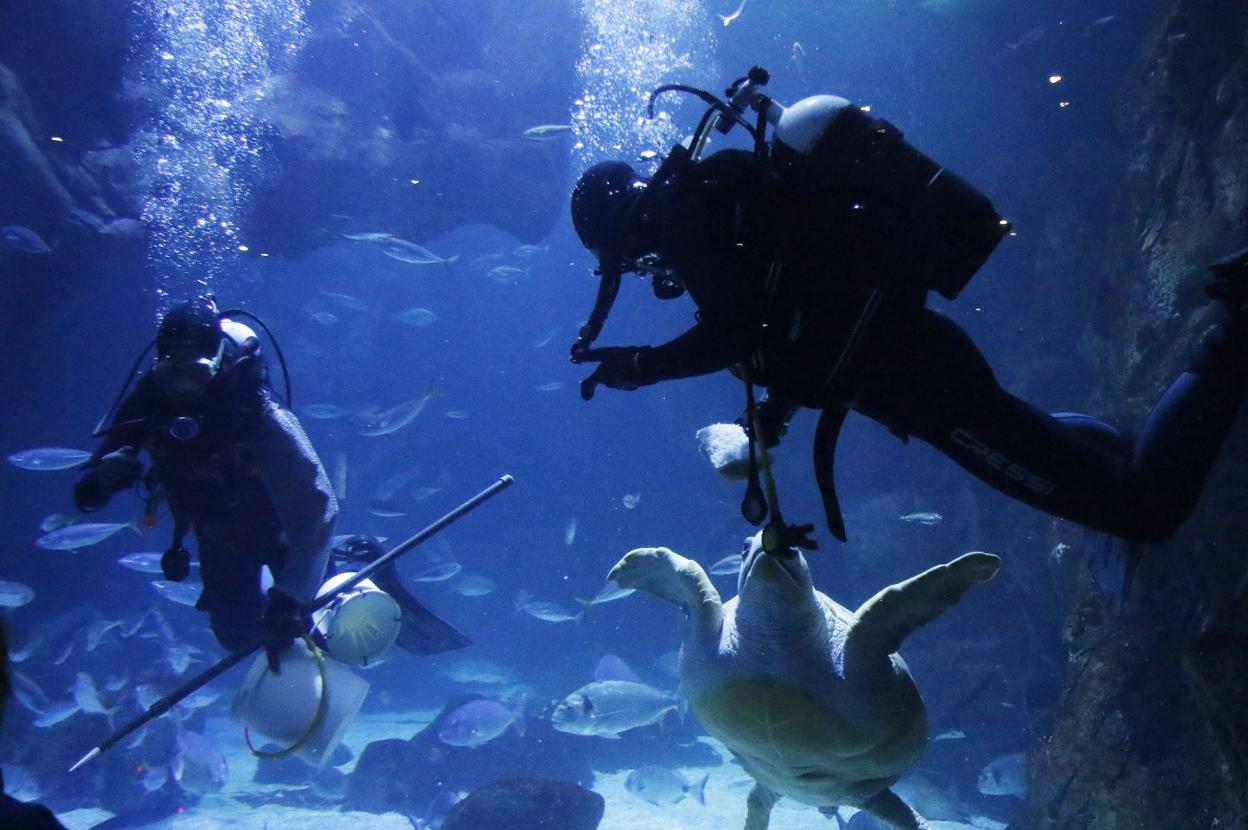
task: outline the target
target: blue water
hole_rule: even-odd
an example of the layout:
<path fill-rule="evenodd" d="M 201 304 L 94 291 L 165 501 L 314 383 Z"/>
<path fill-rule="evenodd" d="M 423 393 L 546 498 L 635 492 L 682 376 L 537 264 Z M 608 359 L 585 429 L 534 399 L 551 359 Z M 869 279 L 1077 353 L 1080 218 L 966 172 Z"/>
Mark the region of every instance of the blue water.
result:
<path fill-rule="evenodd" d="M 286 2 L 230 20 L 239 28 L 218 41 L 239 60 L 200 64 L 214 36 L 174 44 L 152 36 L 132 44 L 132 63 L 158 84 L 162 73 L 184 84 L 162 112 L 133 114 L 136 125 L 187 131 L 176 152 L 156 139 L 138 153 L 144 165 L 176 165 L 161 175 L 188 185 L 180 200 L 154 186 L 141 216 L 151 232 L 144 261 L 108 257 L 62 266 L 8 254 L 0 262 L 0 377 L 7 402 L 0 420 L 0 452 L 52 445 L 91 448 L 90 434 L 168 302 L 203 288 L 264 317 L 286 352 L 298 413 L 331 477 L 345 458 L 347 486 L 335 532 L 405 538 L 507 472 L 517 484 L 413 554 L 404 571 L 447 555 L 498 586 L 488 597 L 462 598 L 445 583 L 412 585 L 420 600 L 475 640 L 467 651 L 432 660 L 396 653 L 374 670 L 365 714 L 435 707 L 456 690 L 439 672 L 457 656 L 488 658 L 512 669 L 533 691 L 535 712 L 588 681 L 603 654 L 618 654 L 648 681 L 675 688 L 656 661 L 677 647 L 683 621 L 678 610 L 639 596 L 595 608 L 582 622 L 553 624 L 516 611 L 518 591 L 571 607 L 601 589 L 608 569 L 632 547 L 665 545 L 706 565 L 736 550 L 750 529 L 737 512 L 742 490 L 720 479 L 698 454 L 692 435 L 705 424 L 736 419 L 745 404 L 741 384 L 726 373 L 581 401 L 576 385 L 589 371 L 568 362 L 568 348 L 594 300 L 593 262 L 574 236 L 564 208 L 543 237 L 521 239 L 481 222 L 411 238 L 455 264 L 416 266 L 392 260 L 368 244 L 337 239 L 338 231 L 388 231 L 352 221 L 326 230 L 326 244 L 300 258 L 281 257 L 247 234 L 244 216 L 257 181 L 273 172 L 265 152 L 269 124 L 245 119 L 218 136 L 204 100 L 236 94 L 287 70 L 330 79 L 335 71 L 306 40 L 301 5 Z M 728 27 L 731 2 L 481 3 L 377 4 L 400 36 L 411 26 L 437 34 L 425 57 L 435 65 L 472 65 L 486 27 L 512 18 L 525 37 L 505 45 L 515 55 L 542 55 L 541 31 L 580 31 L 579 62 L 566 62 L 540 95 L 515 102 L 517 127 L 576 121 L 577 134 L 558 139 L 568 185 L 588 163 L 665 147 L 692 129 L 700 110 L 690 103 L 671 108 L 670 124 L 640 128 L 636 120 L 651 83 L 680 80 L 720 89 L 755 63 L 771 70 L 770 94 L 784 103 L 825 92 L 842 95 L 900 126 L 909 140 L 980 188 L 1017 227 L 958 301 L 932 303 L 966 327 L 1003 380 L 1041 408 L 1079 408 L 1094 372 L 1071 343 L 1094 301 L 1087 295 L 1056 298 L 1036 275 L 1042 264 L 1067 255 L 1054 227 L 1097 229 L 1114 205 L 1089 168 L 1073 222 L 1052 221 L 1075 197 L 1052 184 L 1052 170 L 1076 171 L 1115 140 L 1111 102 L 1155 3 L 1109 0 L 1030 3 L 752 0 Z M 790 429 L 776 467 L 787 517 L 818 523 L 819 550 L 809 556 L 817 587 L 851 609 L 882 587 L 968 550 L 985 549 L 1008 558 L 1002 575 L 910 641 L 904 650 L 935 724 L 954 702 L 982 685 L 983 693 L 961 713 L 968 739 L 934 744 L 928 757 L 982 813 L 1007 818 L 1018 802 L 976 794 L 974 777 L 995 756 L 1028 748 L 1060 689 L 1062 614 L 1040 550 L 1027 537 L 983 533 L 983 516 L 1016 516 L 1020 527 L 1035 528 L 1035 514 L 980 486 L 924 445 L 904 446 L 876 424 L 852 417 L 841 439 L 837 478 L 852 538 L 843 546 L 826 534 L 809 456 L 815 418 L 804 412 Z M 221 654 L 196 611 L 159 600 L 143 575 L 115 564 L 125 553 L 166 547 L 170 522 L 75 552 L 43 551 L 33 545 L 42 516 L 70 509 L 73 472 L 34 473 L 7 466 L 0 473 L 1 578 L 33 586 L 37 599 L 5 616 L 19 640 L 71 611 L 112 620 L 153 605 L 210 660 Z M 687 298 L 661 304 L 641 281 L 626 282 L 600 343 L 657 345 L 689 327 L 694 309 Z M 68 632 L 59 632 L 18 668 L 59 699 L 78 674 L 139 676 L 152 656 L 112 642 L 51 665 Z M 108 733 L 103 717 L 82 714 L 47 731 L 31 728 L 27 711 L 10 703 L 4 731 L 23 742 L 52 738 L 65 751 L 19 754 L 53 792 L 65 757 L 75 757 Z M 386 408 L 439 391 L 411 425 L 390 436 L 362 437 L 348 419 L 320 420 L 302 414 L 309 404 Z M 412 486 L 441 488 L 401 517 L 381 518 L 367 509 L 383 480 L 409 470 Z M 53 129 L 74 123 L 66 100 L 73 78 L 52 76 L 45 94 Z M 32 45 L 1 34 L 0 61 L 38 66 Z M 141 508 L 137 498 L 115 497 L 101 521 L 127 521 Z M 899 512 L 940 511 L 936 527 L 898 526 Z M 529 271 L 512 285 L 493 281 L 483 272 L 504 263 Z M 437 320 L 420 328 L 395 318 L 412 306 L 430 309 Z M 234 73 L 214 91 L 194 86 L 206 73 Z M 412 179 L 447 181 L 437 157 Z M 228 700 L 242 673 L 216 682 Z M 522 243 L 541 246 L 527 263 L 514 253 Z M 325 292 L 351 295 L 363 308 L 351 309 Z M 1048 383 L 1031 381 L 1043 358 Z M 574 102 L 604 89 L 592 108 Z M 213 3 L 165 5 L 213 11 Z M 1095 263 L 1068 263 L 1094 276 Z M 482 126 L 499 116 L 482 107 Z M 727 599 L 734 582 L 716 581 Z"/>

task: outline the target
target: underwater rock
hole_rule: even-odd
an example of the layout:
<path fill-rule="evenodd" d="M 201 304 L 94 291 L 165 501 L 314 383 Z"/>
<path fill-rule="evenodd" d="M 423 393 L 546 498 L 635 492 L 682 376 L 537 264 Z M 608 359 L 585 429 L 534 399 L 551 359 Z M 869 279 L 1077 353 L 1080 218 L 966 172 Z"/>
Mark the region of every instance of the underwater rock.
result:
<path fill-rule="evenodd" d="M 347 782 L 346 809 L 377 813 L 392 812 L 423 816 L 427 806 L 445 790 L 470 791 L 522 768 L 535 775 L 590 785 L 594 778 L 588 759 L 595 741 L 554 731 L 547 720 L 528 719 L 523 738 L 511 730 L 489 742 L 473 748 L 449 746 L 438 738 L 446 718 L 465 703 L 482 697 L 463 695 L 451 699 L 436 719 L 410 740 L 388 739 L 370 743 L 361 753 L 355 768 Z"/>
<path fill-rule="evenodd" d="M 452 808 L 442 830 L 596 830 L 605 812 L 605 800 L 597 793 L 570 782 L 532 778 L 514 778 L 499 781 L 474 791 Z"/>

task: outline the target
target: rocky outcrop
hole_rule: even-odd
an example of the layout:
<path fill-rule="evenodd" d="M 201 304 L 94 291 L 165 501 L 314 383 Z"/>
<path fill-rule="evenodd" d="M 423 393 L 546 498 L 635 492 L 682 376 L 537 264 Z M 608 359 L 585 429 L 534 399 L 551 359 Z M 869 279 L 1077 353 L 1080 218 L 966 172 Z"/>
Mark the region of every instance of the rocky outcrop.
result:
<path fill-rule="evenodd" d="M 1085 572 L 1065 627 L 1070 658 L 1059 710 L 1051 731 L 1029 756 L 1030 793 L 1023 818 L 1011 826 L 1025 828 L 1193 828 L 1241 826 L 1248 817 L 1248 683 L 1244 660 L 1248 621 L 1243 538 L 1248 531 L 1243 470 L 1248 441 L 1237 433 L 1228 442 L 1196 514 L 1175 538 L 1144 550 L 1132 589 L 1121 609 L 1108 607 Z M 1139 423 L 1219 313 L 1203 297 L 1206 263 L 1248 242 L 1248 5 L 1236 0 L 1170 0 L 1142 48 L 1138 65 L 1120 91 L 1119 121 L 1126 151 L 1122 229 L 1106 241 L 1106 296 L 1119 298 L 1098 321 L 1094 338 L 1105 370 L 1099 409 Z"/>
<path fill-rule="evenodd" d="M 596 830 L 605 812 L 605 801 L 601 795 L 572 783 L 530 778 L 514 778 L 497 782 L 473 792 L 451 809 L 442 827 L 446 830 Z"/>

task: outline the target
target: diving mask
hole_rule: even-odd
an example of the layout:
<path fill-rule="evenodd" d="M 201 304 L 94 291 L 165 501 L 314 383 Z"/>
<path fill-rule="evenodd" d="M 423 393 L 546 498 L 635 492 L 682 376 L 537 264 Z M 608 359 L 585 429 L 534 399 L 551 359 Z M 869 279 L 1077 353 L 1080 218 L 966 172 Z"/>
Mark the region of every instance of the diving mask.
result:
<path fill-rule="evenodd" d="M 190 344 L 172 344 L 158 355 L 152 369 L 152 375 L 157 385 L 169 396 L 175 398 L 196 398 L 203 392 L 220 371 L 225 351 L 225 342 L 223 338 L 218 344 L 215 354 L 208 356 L 200 355 Z"/>

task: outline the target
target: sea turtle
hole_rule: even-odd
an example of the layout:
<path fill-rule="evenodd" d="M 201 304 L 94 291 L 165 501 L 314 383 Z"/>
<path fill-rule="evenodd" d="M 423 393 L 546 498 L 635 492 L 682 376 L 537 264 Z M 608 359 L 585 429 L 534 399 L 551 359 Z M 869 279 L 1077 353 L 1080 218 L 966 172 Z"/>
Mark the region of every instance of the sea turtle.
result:
<path fill-rule="evenodd" d="M 853 613 L 814 588 L 807 562 L 797 549 L 774 554 L 763 551 L 760 533 L 745 542 L 738 578 L 738 596 L 724 603 L 701 566 L 663 547 L 630 550 L 610 572 L 609 579 L 622 586 L 642 590 L 682 607 L 691 622 L 680 653 L 682 689 L 706 731 L 726 745 L 756 782 L 747 800 L 746 830 L 765 830 L 775 802 L 783 795 L 816 807 L 830 817 L 840 805 L 862 808 L 901 829 L 922 830 L 926 822 L 889 789 L 916 759 L 928 741 L 925 707 L 903 659 L 895 653 L 905 638 L 957 602 L 969 587 L 992 577 L 1000 566 L 999 556 L 971 552 L 883 590 Z"/>

